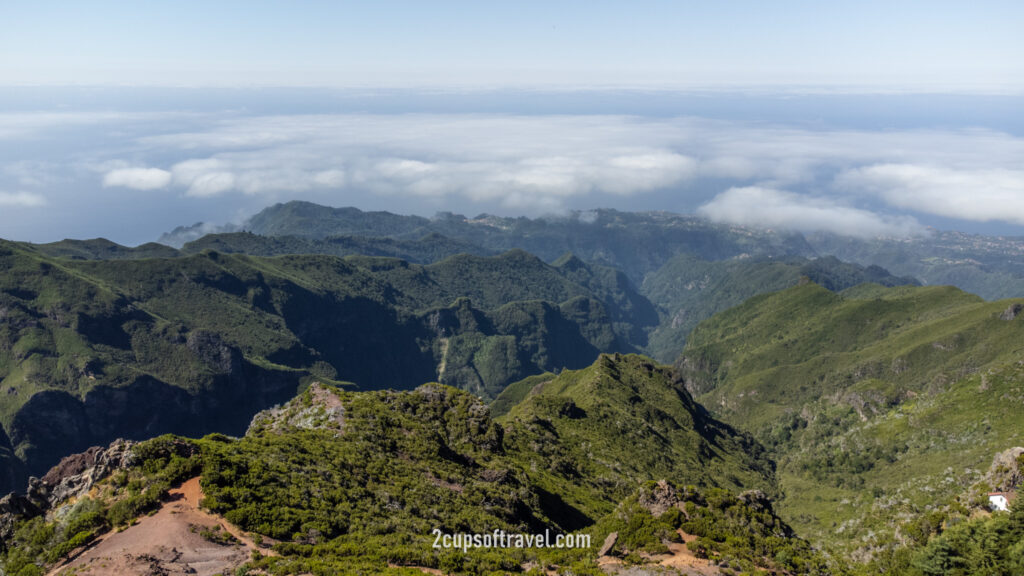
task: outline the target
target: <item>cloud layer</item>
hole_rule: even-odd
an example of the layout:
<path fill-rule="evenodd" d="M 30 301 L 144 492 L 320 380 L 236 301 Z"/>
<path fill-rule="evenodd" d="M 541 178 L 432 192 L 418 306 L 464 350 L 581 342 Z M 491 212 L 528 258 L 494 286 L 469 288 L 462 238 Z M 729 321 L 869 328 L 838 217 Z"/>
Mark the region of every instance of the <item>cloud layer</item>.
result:
<path fill-rule="evenodd" d="M 176 148 L 185 152 L 208 150 L 213 154 L 191 158 L 171 166 L 174 182 L 192 196 L 211 196 L 231 192 L 250 194 L 299 192 L 314 189 L 354 188 L 392 196 L 450 197 L 497 202 L 506 206 L 531 210 L 560 208 L 567 198 L 598 192 L 627 195 L 670 187 L 696 177 L 698 163 L 689 156 L 648 142 L 637 122 L 624 119 L 581 117 L 401 116 L 350 116 L 272 117 L 231 122 L 209 132 L 170 135 L 146 139 L 146 145 Z"/>
<path fill-rule="evenodd" d="M 803 230 L 822 229 L 861 236 L 911 234 L 922 229 L 918 221 L 928 215 L 981 222 L 996 221 L 1024 225 L 1024 139 L 992 130 L 829 130 L 687 118 L 662 118 L 602 115 L 362 114 L 124 116 L 0 115 L 0 141 L 44 137 L 66 121 L 83 126 L 102 126 L 112 134 L 125 134 L 115 147 L 80 153 L 76 166 L 105 189 L 124 194 L 140 191 L 178 200 L 249 197 L 262 204 L 315 194 L 324 202 L 347 205 L 352 194 L 387 199 L 401 212 L 403 199 L 458 211 L 498 208 L 511 213 L 543 213 L 574 207 L 615 204 L 629 207 L 621 199 L 654 194 L 669 200 L 667 210 L 695 210 L 720 221 Z M 0 167 L 10 188 L 44 191 L 54 180 L 52 167 L 14 161 Z M 25 206 L 44 197 L 34 192 L 0 195 L 0 204 Z"/>
<path fill-rule="evenodd" d="M 769 228 L 775 228 L 808 232 L 827 231 L 844 235 L 868 238 L 882 236 L 904 236 L 922 233 L 924 229 L 914 218 L 907 216 L 889 216 L 841 204 L 834 199 L 805 196 L 775 189 L 756 187 L 730 188 L 699 208 L 698 212 L 714 221 Z"/>
<path fill-rule="evenodd" d="M 837 184 L 849 190 L 870 192 L 879 196 L 889 205 L 942 216 L 977 221 L 1004 221 L 1024 225 L 1024 170 L 996 168 L 985 169 L 981 168 L 955 169 L 926 165 L 904 164 L 879 164 L 845 171 L 837 177 Z"/>

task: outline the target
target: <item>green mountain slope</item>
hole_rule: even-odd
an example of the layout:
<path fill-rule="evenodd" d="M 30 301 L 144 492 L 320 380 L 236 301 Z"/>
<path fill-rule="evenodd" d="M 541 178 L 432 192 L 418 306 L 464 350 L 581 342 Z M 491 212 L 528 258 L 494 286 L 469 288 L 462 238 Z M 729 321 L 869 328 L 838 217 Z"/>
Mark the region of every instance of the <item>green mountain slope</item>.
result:
<path fill-rule="evenodd" d="M 641 291 L 661 311 L 662 321 L 651 335 L 646 351 L 656 358 L 666 361 L 674 360 L 683 348 L 688 335 L 700 322 L 755 295 L 777 291 L 797 285 L 804 277 L 832 291 L 839 291 L 867 282 L 882 284 L 887 286 L 919 284 L 914 278 L 894 277 L 885 270 L 876 266 L 864 267 L 843 262 L 833 257 L 815 259 L 793 258 L 770 259 L 748 258 L 719 261 L 709 261 L 690 254 L 681 254 L 672 258 L 659 269 L 645 276 Z"/>
<path fill-rule="evenodd" d="M 268 207 L 241 228 L 267 236 L 296 236 L 312 239 L 349 235 L 409 241 L 433 233 L 489 251 L 499 252 L 521 247 L 549 262 L 566 252 L 573 252 L 584 260 L 620 268 L 637 285 L 678 254 L 688 254 L 710 261 L 752 256 L 776 257 L 799 256 L 809 258 L 831 256 L 866 267 L 880 266 L 898 276 L 914 277 L 929 285 L 954 285 L 988 299 L 1024 296 L 1024 239 L 937 231 L 918 237 L 864 239 L 821 233 L 802 235 L 714 224 L 702 219 L 663 212 L 631 213 L 608 210 L 596 210 L 574 213 L 562 218 L 504 218 L 485 214 L 472 218 L 445 212 L 430 219 L 379 212 L 362 212 L 353 208 L 333 208 L 302 202 L 291 202 Z M 211 227 L 198 225 L 163 235 L 161 242 L 178 247 L 205 234 Z"/>
<path fill-rule="evenodd" d="M 349 235 L 320 238 L 309 238 L 294 236 L 262 236 L 247 232 L 210 234 L 185 244 L 180 251 L 185 254 L 195 254 L 209 249 L 224 253 L 239 253 L 260 256 L 272 256 L 292 254 L 321 254 L 339 256 L 362 255 L 400 258 L 410 262 L 428 264 L 459 254 L 492 255 L 497 252 L 470 243 L 451 239 L 436 233 L 431 233 L 416 239 L 394 239 L 387 237 Z"/>
<path fill-rule="evenodd" d="M 0 386 L 0 419 L 14 452 L 36 475 L 64 455 L 121 435 L 138 439 L 169 431 L 197 435 L 214 430 L 238 433 L 255 411 L 291 396 L 300 382 L 311 377 L 354 382 L 364 388 L 407 388 L 435 378 L 491 398 L 509 382 L 540 371 L 587 366 L 600 351 L 633 350 L 623 331 L 637 329 L 629 297 L 604 304 L 588 286 L 602 286 L 602 274 L 576 270 L 573 277 L 588 284 L 581 286 L 554 268 L 521 251 L 494 257 L 457 256 L 425 267 L 390 258 L 310 256 L 265 258 L 209 252 L 185 257 L 129 260 L 71 260 L 46 256 L 23 244 L 0 244 Z"/>
<path fill-rule="evenodd" d="M 987 236 L 948 231 L 936 232 L 925 236 L 895 239 L 860 239 L 823 233 L 809 234 L 806 239 L 820 255 L 833 255 L 845 261 L 868 265 L 874 264 L 885 268 L 896 274 L 913 276 L 930 285 L 952 285 L 990 300 L 1024 296 L 1024 237 Z"/>
<path fill-rule="evenodd" d="M 683 381 L 671 370 L 640 356 L 604 356 L 587 369 L 565 372 L 546 381 L 537 382 L 499 421 L 527 431 L 520 435 L 510 434 L 508 440 L 528 455 L 539 482 L 583 510 L 595 506 L 584 501 L 587 495 L 598 491 L 615 503 L 629 494 L 644 479 L 670 478 L 683 483 L 727 487 L 732 489 L 756 487 L 769 492 L 774 491 L 774 464 L 768 459 L 761 446 L 751 438 L 715 420 L 686 392 Z M 506 392 L 519 395 L 515 384 Z"/>
<path fill-rule="evenodd" d="M 572 214 L 562 218 L 507 218 L 483 214 L 473 218 L 446 212 L 430 219 L 379 212 L 363 212 L 354 208 L 333 208 L 305 202 L 294 201 L 267 207 L 242 226 L 255 234 L 270 236 L 293 236 L 320 240 L 333 236 L 355 236 L 415 240 L 432 233 L 491 251 L 502 252 L 516 248 L 525 250 L 550 263 L 569 251 L 587 262 L 614 267 L 622 271 L 637 285 L 643 280 L 644 275 L 660 267 L 670 258 L 680 253 L 697 254 L 708 260 L 718 260 L 743 255 L 790 255 L 813 256 L 813 252 L 799 234 L 787 234 L 714 224 L 703 219 L 662 212 L 632 213 L 613 210 L 596 210 Z M 182 245 L 176 238 L 191 237 L 182 231 L 177 235 L 167 235 L 160 241 L 173 245 Z"/>
<path fill-rule="evenodd" d="M 103 238 L 88 240 L 77 240 L 67 239 L 57 242 L 32 245 L 35 250 L 46 255 L 62 258 L 85 260 L 89 260 L 157 258 L 168 258 L 178 256 L 178 251 L 166 245 L 151 242 L 135 247 L 128 247 L 120 245 Z"/>
<path fill-rule="evenodd" d="M 754 441 L 711 419 L 688 395 L 668 369 L 637 356 L 602 356 L 594 366 L 554 377 L 547 390 L 534 393 L 504 417 L 495 421 L 479 398 L 453 388 L 431 383 L 410 391 L 353 392 L 315 383 L 287 404 L 260 414 L 242 439 L 216 435 L 195 441 L 162 437 L 134 446 L 132 464 L 101 481 L 63 514 L 17 519 L 2 560 L 10 572 L 50 562 L 108 529 L 125 525 L 157 504 L 157 496 L 174 483 L 201 474 L 206 497 L 202 504 L 273 547 L 276 557 L 257 553 L 247 568 L 273 574 L 402 573 L 402 566 L 430 567 L 454 574 L 519 573 L 538 566 L 555 567 L 561 573 L 598 574 L 597 549 L 611 530 L 620 533 L 613 550 L 627 565 L 646 562 L 639 554 L 664 552 L 667 543 L 682 541 L 678 529 L 697 538 L 693 554 L 754 573 L 782 570 L 797 574 L 823 574 L 821 559 L 777 517 L 762 492 L 735 494 L 711 485 L 772 488 L 773 478 Z M 575 549 L 499 549 L 439 550 L 432 548 L 434 528 L 448 534 L 506 532 L 510 534 L 589 534 L 592 545 Z M 631 451 L 665 433 L 656 446 L 664 456 L 629 459 Z M 549 407 L 578 397 L 587 414 L 550 412 Z M 640 429 L 625 436 L 609 417 Z M 561 460 L 540 458 L 538 453 L 563 455 Z M 57 510 L 65 501 L 46 504 Z"/>
<path fill-rule="evenodd" d="M 689 389 L 726 421 L 741 426 L 765 441 L 780 464 L 780 482 L 786 495 L 780 508 L 800 532 L 817 540 L 870 550 L 892 545 L 902 522 L 945 503 L 977 481 L 994 454 L 1023 441 L 1020 413 L 1024 413 L 1024 380 L 1019 363 L 1024 353 L 1024 319 L 1017 317 L 1020 306 L 1008 301 L 989 303 L 951 287 L 901 287 L 859 286 L 839 295 L 809 284 L 751 299 L 702 323 L 693 333 L 679 362 Z"/>

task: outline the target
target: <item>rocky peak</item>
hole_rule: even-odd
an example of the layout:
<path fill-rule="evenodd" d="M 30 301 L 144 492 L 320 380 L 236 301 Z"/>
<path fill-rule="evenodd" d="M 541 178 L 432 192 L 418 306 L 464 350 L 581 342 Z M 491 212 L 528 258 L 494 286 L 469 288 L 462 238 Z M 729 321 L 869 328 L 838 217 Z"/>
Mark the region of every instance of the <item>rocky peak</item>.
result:
<path fill-rule="evenodd" d="M 313 382 L 305 393 L 301 394 L 285 404 L 262 411 L 253 417 L 246 435 L 266 430 L 273 431 L 281 431 L 289 429 L 320 429 L 333 430 L 339 435 L 343 432 L 345 421 L 345 410 L 337 390 L 318 382 Z"/>

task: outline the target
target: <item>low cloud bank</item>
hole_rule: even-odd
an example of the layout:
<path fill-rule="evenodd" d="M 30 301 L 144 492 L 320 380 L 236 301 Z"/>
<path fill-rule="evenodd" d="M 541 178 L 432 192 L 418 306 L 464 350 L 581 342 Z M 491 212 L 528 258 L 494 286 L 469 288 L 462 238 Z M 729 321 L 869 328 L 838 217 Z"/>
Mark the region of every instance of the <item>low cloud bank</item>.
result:
<path fill-rule="evenodd" d="M 741 187 L 727 190 L 699 208 L 697 212 L 714 221 L 742 225 L 808 232 L 825 231 L 846 235 L 866 238 L 882 236 L 904 236 L 923 233 L 924 229 L 914 218 L 907 216 L 889 216 L 841 204 L 830 198 L 812 197 L 775 189 L 756 187 Z"/>
<path fill-rule="evenodd" d="M 258 197 L 269 204 L 316 192 L 323 202 L 343 204 L 352 196 L 413 200 L 443 209 L 474 211 L 466 204 L 537 214 L 586 205 L 611 204 L 618 198 L 657 193 L 669 209 L 687 210 L 705 201 L 700 213 L 720 220 L 793 229 L 827 229 L 846 234 L 911 234 L 921 228 L 914 216 L 932 215 L 979 222 L 998 221 L 1024 225 L 1024 173 L 1018 164 L 1024 156 L 1024 138 L 989 130 L 821 130 L 691 118 L 662 118 L 600 115 L 554 116 L 466 114 L 311 114 L 281 116 L 191 115 L 181 129 L 171 120 L 143 118 L 161 128 L 129 137 L 114 148 L 89 150 L 89 174 L 98 174 L 103 186 L 172 195 L 165 198 L 208 199 L 236 194 Z M 0 137 L 31 132 L 40 138 L 66 117 L 51 114 L 37 117 L 0 116 Z M 49 170 L 34 170 L 31 165 L 13 163 L 0 167 L 12 180 L 0 185 L 41 192 Z M 140 126 L 140 117 L 75 116 L 82 124 Z M 725 192 L 706 202 L 709 182 Z M 7 205 L 24 205 L 31 201 L 7 199 Z"/>
<path fill-rule="evenodd" d="M 876 195 L 892 206 L 948 217 L 976 221 L 1003 221 L 1024 225 L 1024 171 L 1005 169 L 954 169 L 925 165 L 903 164 L 880 164 L 845 171 L 837 177 L 837 185 L 853 193 L 868 192 Z"/>

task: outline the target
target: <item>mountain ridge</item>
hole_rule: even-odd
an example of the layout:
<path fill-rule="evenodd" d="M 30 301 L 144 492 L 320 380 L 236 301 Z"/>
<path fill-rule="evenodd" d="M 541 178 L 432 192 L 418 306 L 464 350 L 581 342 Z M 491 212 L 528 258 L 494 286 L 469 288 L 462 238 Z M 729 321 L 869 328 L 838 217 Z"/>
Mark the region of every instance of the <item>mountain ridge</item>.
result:
<path fill-rule="evenodd" d="M 89 493 L 70 505 L 62 496 L 39 502 L 42 512 L 2 515 L 0 526 L 11 526 L 2 558 L 6 569 L 47 565 L 114 528 L 131 535 L 134 518 L 161 507 L 160 497 L 178 483 L 201 475 L 203 507 L 253 536 L 255 553 L 241 570 L 263 570 L 270 574 L 325 573 L 357 569 L 367 573 L 401 573 L 405 566 L 426 567 L 452 574 L 528 572 L 537 565 L 597 576 L 598 543 L 615 531 L 611 553 L 627 566 L 646 563 L 641 554 L 667 552 L 666 538 L 682 544 L 681 532 L 701 540 L 685 552 L 690 559 L 703 558 L 710 574 L 721 573 L 711 561 L 747 570 L 798 570 L 802 574 L 825 574 L 825 561 L 773 514 L 770 500 L 755 488 L 738 494 L 715 486 L 720 472 L 705 474 L 706 463 L 715 460 L 733 466 L 758 462 L 741 447 L 757 444 L 751 438 L 734 445 L 740 434 L 716 423 L 691 399 L 669 369 L 640 356 L 603 355 L 591 367 L 553 377 L 560 396 L 584 382 L 597 382 L 611 394 L 606 407 L 617 406 L 658 427 L 644 406 L 653 401 L 673 412 L 655 396 L 667 392 L 682 411 L 706 423 L 676 421 L 683 431 L 715 444 L 719 454 L 706 461 L 697 443 L 670 441 L 677 455 L 689 454 L 688 465 L 664 479 L 665 464 L 635 462 L 630 470 L 591 469 L 591 458 L 578 450 L 572 430 L 597 415 L 538 413 L 536 404 L 495 421 L 478 397 L 434 382 L 406 391 L 347 391 L 315 382 L 288 403 L 258 415 L 243 438 L 214 435 L 195 440 L 165 436 L 128 446 L 118 465 L 88 473 L 92 481 L 78 489 Z M 435 527 L 444 533 L 516 533 L 587 534 L 591 545 L 566 551 L 554 548 L 435 550 L 430 545 Z M 627 448 L 608 427 L 585 425 L 603 458 Z M 558 463 L 538 458 L 536 443 L 568 458 Z M 744 481 L 771 490 L 772 478 L 756 472 Z M 644 399 L 623 406 L 619 392 L 629 394 L 644 389 Z M 62 482 L 55 471 L 46 482 Z M 108 461 L 101 448 L 94 460 Z M 45 483 L 34 494 L 49 493 Z M 66 504 L 67 513 L 52 513 Z"/>

